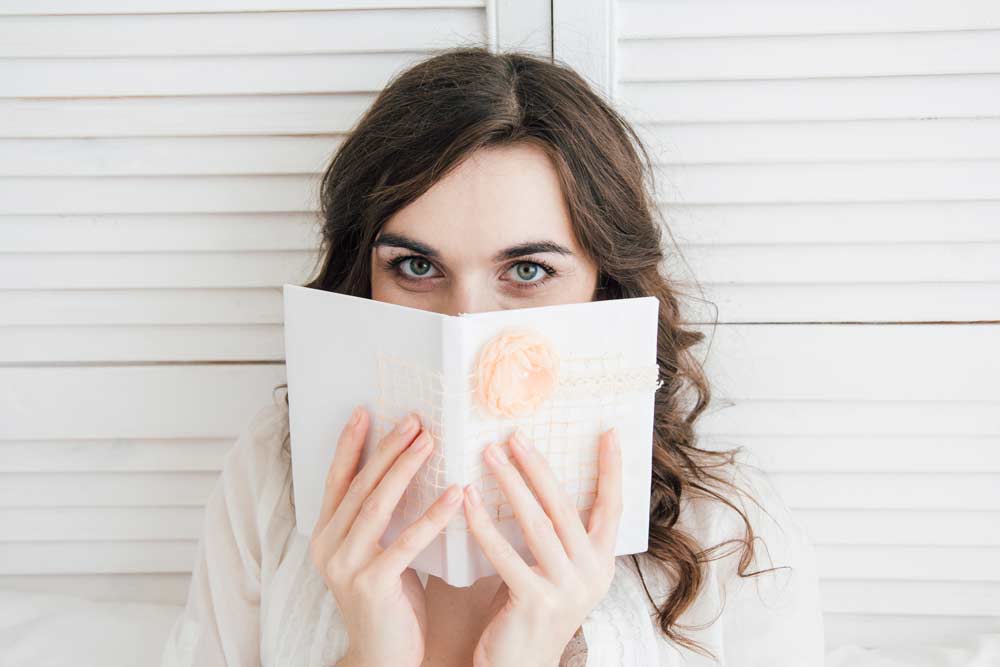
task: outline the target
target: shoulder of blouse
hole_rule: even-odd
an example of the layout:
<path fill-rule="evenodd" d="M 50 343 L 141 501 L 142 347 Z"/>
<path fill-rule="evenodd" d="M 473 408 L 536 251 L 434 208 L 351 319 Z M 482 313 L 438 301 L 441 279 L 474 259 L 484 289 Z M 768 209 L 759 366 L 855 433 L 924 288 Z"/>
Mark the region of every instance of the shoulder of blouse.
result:
<path fill-rule="evenodd" d="M 721 495 L 745 513 L 753 533 L 754 554 L 744 571 L 745 575 L 776 568 L 755 576 L 740 576 L 739 567 L 747 537 L 745 521 L 733 508 L 712 497 L 692 497 L 682 501 L 677 527 L 695 539 L 702 550 L 725 544 L 712 552 L 716 558 L 707 562 L 705 582 L 696 600 L 680 617 L 679 624 L 693 630 L 681 632 L 691 639 L 718 647 L 723 640 L 729 649 L 737 648 L 728 637 L 743 636 L 751 626 L 763 636 L 782 624 L 790 628 L 797 623 L 804 637 L 795 639 L 807 650 L 818 651 L 822 644 L 820 608 L 815 557 L 811 538 L 789 508 L 756 454 L 745 448 L 738 452 L 735 463 L 724 468 L 724 478 L 736 485 L 740 492 L 721 489 Z M 630 558 L 626 559 L 629 571 L 642 582 L 644 604 L 648 613 L 654 614 L 656 610 L 646 594 L 646 589 L 658 605 L 662 604 L 674 586 L 670 576 L 645 552 L 637 556 L 642 573 L 640 578 Z M 668 654 L 676 651 L 694 664 L 702 664 L 700 658 L 671 643 L 656 629 L 657 640 Z M 742 656 L 746 663 L 757 665 L 747 656 Z M 811 659 L 801 665 L 819 664 Z"/>

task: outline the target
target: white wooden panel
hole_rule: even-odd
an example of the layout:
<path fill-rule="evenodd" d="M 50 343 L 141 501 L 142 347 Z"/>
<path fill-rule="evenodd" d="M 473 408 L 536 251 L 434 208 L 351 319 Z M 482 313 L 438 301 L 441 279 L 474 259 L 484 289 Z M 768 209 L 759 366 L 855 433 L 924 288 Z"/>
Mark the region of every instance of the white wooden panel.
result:
<path fill-rule="evenodd" d="M 986 438 L 987 443 L 1000 436 L 1000 409 L 996 401 L 939 396 L 929 400 L 905 400 L 884 396 L 875 401 L 870 398 L 815 398 L 782 396 L 771 398 L 748 396 L 720 396 L 716 392 L 708 410 L 696 423 L 696 431 L 709 437 L 705 444 L 721 446 L 721 439 L 727 440 L 726 445 L 745 444 L 750 447 L 759 447 L 762 439 L 779 442 L 789 437 L 808 437 L 839 438 L 848 448 L 857 437 L 914 438 L 920 448 L 919 440 L 928 437 Z M 899 471 L 908 470 L 906 462 L 900 462 Z M 880 469 L 877 457 L 871 470 Z M 799 363 L 798 358 L 789 363 Z"/>
<path fill-rule="evenodd" d="M 725 320 L 733 323 L 768 322 L 905 322 L 974 321 L 994 318 L 999 287 L 996 283 L 908 284 L 858 284 L 740 285 L 715 283 L 703 285 L 705 297 L 711 303 L 695 303 L 693 321 L 703 323 L 714 321 L 721 311 Z"/>
<path fill-rule="evenodd" d="M 116 252 L 241 251 L 315 251 L 321 239 L 321 229 L 315 213 L 285 213 L 197 214 L 119 214 L 8 216 L 0 226 L 0 244 L 7 253 L 100 253 L 112 249 Z"/>
<path fill-rule="evenodd" d="M 26 591 L 78 596 L 98 601 L 119 602 L 138 602 L 183 605 L 187 597 L 191 577 L 189 573 L 163 574 L 135 573 L 124 574 L 120 574 L 38 575 L 0 575 L 0 590 Z"/>
<path fill-rule="evenodd" d="M 148 64 L 155 74 L 161 63 L 147 56 L 229 55 L 251 53 L 258 55 L 304 55 L 308 57 L 293 61 L 309 68 L 311 55 L 327 53 L 401 52 L 440 49 L 462 39 L 482 41 L 485 35 L 483 3 L 465 3 L 466 8 L 442 7 L 444 3 L 426 2 L 424 7 L 402 8 L 395 2 L 382 11 L 362 10 L 252 13 L 168 13 L 144 14 L 39 16 L 6 17 L 0 24 L 0 58 L 52 58 L 37 64 L 55 80 L 60 79 L 74 58 L 101 58 L 101 60 L 78 60 L 80 66 L 92 68 L 109 78 L 118 78 L 120 65 L 131 62 L 133 67 Z M 30 63 L 14 61 L 4 65 L 27 79 L 33 70 L 22 68 Z M 144 56 L 142 60 L 122 61 L 108 60 L 120 56 Z M 198 80 L 222 83 L 207 71 Z M 89 83 L 100 86 L 112 83 L 99 77 Z M 188 62 L 227 63 L 218 59 L 204 61 L 184 58 Z M 270 59 L 263 58 L 254 61 L 270 68 Z M 233 72 L 240 75 L 249 74 L 236 67 Z M 285 73 L 294 77 L 298 73 L 290 70 Z"/>
<path fill-rule="evenodd" d="M 0 518 L 4 527 L 4 541 L 8 543 L 31 542 L 102 541 L 126 542 L 134 540 L 198 540 L 202 535 L 205 511 L 203 507 L 180 507 L 59 507 L 37 508 L 0 508 Z"/>
<path fill-rule="evenodd" d="M 127 138 L 0 140 L 0 176 L 106 176 L 185 175 L 286 174 L 320 174 L 342 142 L 343 135 L 324 134 L 309 136 L 172 137 L 139 137 Z"/>
<path fill-rule="evenodd" d="M 167 176 L 155 178 L 121 176 L 102 178 L 70 177 L 21 177 L 0 179 L 0 194 L 10 214 L 50 214 L 208 212 L 282 212 L 315 210 L 318 200 L 318 177 L 311 175 L 258 175 L 254 176 Z M 49 195 L 55 189 L 66 196 L 55 199 Z"/>
<path fill-rule="evenodd" d="M 636 122 L 698 122 L 899 119 L 950 117 L 1000 116 L 1000 74 L 953 74 L 941 75 L 829 79 L 791 79 L 756 81 L 707 81 L 620 83 L 616 94 L 621 106 Z"/>
<path fill-rule="evenodd" d="M 700 203 L 726 203 L 894 201 L 1000 199 L 1000 160 L 951 161 L 917 161 L 816 164 L 687 165 L 660 169 L 657 178 L 665 183 L 667 200 L 685 204 Z"/>
<path fill-rule="evenodd" d="M 906 614 L 898 615 L 871 615 L 826 613 L 825 618 L 825 629 L 826 643 L 829 648 L 845 645 L 877 646 L 888 645 L 912 647 L 917 651 L 922 647 L 934 647 L 940 651 L 946 646 L 967 645 L 971 636 L 1000 631 L 1000 619 L 993 617 L 927 615 L 919 616 Z M 873 648 L 872 653 L 878 654 Z"/>
<path fill-rule="evenodd" d="M 683 245 L 788 245 L 793 246 L 831 244 L 902 244 L 948 242 L 1000 242 L 1000 228 L 994 223 L 1000 215 L 1000 201 L 846 202 L 824 202 L 770 204 L 766 203 L 716 204 L 695 205 L 669 204 L 661 209 L 677 242 Z"/>
<path fill-rule="evenodd" d="M 214 324 L 281 324 L 283 315 L 280 289 L 276 287 L 255 289 L 162 289 L 142 291 L 123 289 L 89 290 L 0 290 L 0 312 L 5 312 L 5 324 L 25 326 L 156 324 L 182 325 L 187 324 L 209 325 Z"/>
<path fill-rule="evenodd" d="M 771 475 L 776 487 L 791 507 L 814 509 L 866 509 L 953 510 L 1000 510 L 1000 473 L 827 473 L 779 473 Z M 985 448 L 992 448 L 999 441 L 995 440 L 991 443 L 982 442 Z"/>
<path fill-rule="evenodd" d="M 834 580 L 859 580 L 926 581 L 943 578 L 953 581 L 978 581 L 999 582 L 1000 578 L 996 563 L 1000 561 L 1000 548 L 967 547 L 887 546 L 877 545 L 855 546 L 821 545 L 816 548 L 817 561 L 824 578 Z"/>
<path fill-rule="evenodd" d="M 0 362 L 36 363 L 77 362 L 141 362 L 151 359 L 165 359 L 188 362 L 209 362 L 223 358 L 229 361 L 272 361 L 284 356 L 283 331 L 281 325 L 251 326 L 246 325 L 220 326 L 191 325 L 184 327 L 117 326 L 112 328 L 92 327 L 30 327 L 0 328 Z"/>
<path fill-rule="evenodd" d="M 764 124 L 748 122 L 654 124 L 637 126 L 639 134 L 661 164 L 796 162 L 847 162 L 879 160 L 978 159 L 1000 157 L 1000 118 L 926 118 L 908 119 L 778 122 Z"/>
<path fill-rule="evenodd" d="M 697 36 L 829 34 L 863 32 L 906 32 L 1000 28 L 1000 7 L 990 0 L 958 0 L 944 4 L 933 0 L 877 0 L 830 3 L 821 1 L 745 0 L 620 0 L 617 7 L 620 35 L 630 38 Z"/>
<path fill-rule="evenodd" d="M 284 379 L 280 284 L 300 283 L 312 273 L 318 240 L 318 179 L 341 142 L 392 75 L 441 49 L 462 43 L 552 52 L 549 4 L 524 1 L 246 0 L 65 3 L 7 3 L 0 10 L 0 116 L 0 313 L 0 525 L 4 525 L 0 588 L 76 594 L 99 599 L 184 603 L 204 515 L 203 507 L 234 437 Z"/>
<path fill-rule="evenodd" d="M 703 445 L 716 449 L 728 448 L 738 444 L 754 452 L 763 466 L 772 472 L 793 473 L 1000 473 L 1000 434 L 972 436 L 924 434 L 875 436 L 845 433 L 837 435 L 802 435 L 776 434 L 764 436 L 744 434 L 734 438 L 713 435 L 703 440 Z"/>
<path fill-rule="evenodd" d="M 383 9 L 389 7 L 479 7 L 484 5 L 484 0 L 89 0 L 84 6 L 77 0 L 8 0 L 0 9 L 0 15 L 59 15 L 183 13 L 248 12 L 275 12 L 309 10 Z"/>
<path fill-rule="evenodd" d="M 1000 397 L 1000 355 L 987 353 L 994 347 L 1000 328 L 994 325 L 905 325 L 893 326 L 729 325 L 716 327 L 705 365 L 718 400 L 739 402 L 744 399 L 798 401 L 802 400 L 903 401 L 989 401 L 995 410 Z M 938 350 L 947 356 L 947 363 L 941 363 L 927 352 Z M 781 430 L 791 433 L 791 421 Z M 835 432 L 851 429 L 845 424 Z"/>
<path fill-rule="evenodd" d="M 1 89 L 6 97 L 78 97 L 282 94 L 353 93 L 380 90 L 393 75 L 430 54 L 424 53 L 267 56 L 228 56 L 169 58 L 103 59 L 97 61 L 56 60 L 0 62 L 0 77 L 11 81 Z"/>
<path fill-rule="evenodd" d="M 0 404 L 5 409 L 0 424 L 0 438 L 7 440 L 46 439 L 157 438 L 228 438 L 237 435 L 262 406 L 273 400 L 272 388 L 286 382 L 284 363 L 240 364 L 180 364 L 26 367 L 11 366 L 0 368 Z"/>
<path fill-rule="evenodd" d="M 881 582 L 863 581 L 821 581 L 821 593 L 824 611 L 838 613 L 903 614 L 919 615 L 1000 616 L 1000 583 L 966 582 L 924 582 L 918 586 L 905 582 L 885 581 Z"/>
<path fill-rule="evenodd" d="M 617 52 L 622 81 L 713 80 L 803 78 L 968 73 L 994 73 L 1000 70 L 1000 30 L 969 30 L 949 32 L 796 35 L 782 36 L 768 35 L 756 37 L 680 38 L 657 40 L 621 40 Z M 733 52 L 739 52 L 740 58 L 732 58 Z"/>
<path fill-rule="evenodd" d="M 1000 629 L 1000 584 L 994 571 L 1000 543 L 1000 394 L 996 392 L 1000 357 L 993 352 L 1000 313 L 1000 244 L 997 224 L 1000 176 L 1000 13 L 995 3 L 880 0 L 863 3 L 620 0 L 603 28 L 616 36 L 614 102 L 638 128 L 655 164 L 659 211 L 679 254 L 669 248 L 663 270 L 688 299 L 690 320 L 709 337 L 698 349 L 711 380 L 713 404 L 696 427 L 708 448 L 750 448 L 818 547 L 829 646 L 861 640 L 878 646 L 913 637 L 966 639 L 972 628 Z"/>
<path fill-rule="evenodd" d="M 185 439 L 181 440 L 136 438 L 117 438 L 112 440 L 85 439 L 73 440 L 10 440 L 0 443 L 0 473 L 28 472 L 32 473 L 131 472 L 204 472 L 221 470 L 224 457 L 234 442 L 229 439 Z"/>
<path fill-rule="evenodd" d="M 991 511 L 935 510 L 927 511 L 862 509 L 858 510 L 799 510 L 794 513 L 797 519 L 817 545 L 882 545 L 992 547 L 1000 546 L 1000 512 Z M 944 572 L 939 576 L 946 577 L 948 573 Z"/>
<path fill-rule="evenodd" d="M 76 473 L 0 473 L 0 507 L 10 508 L 27 507 L 71 507 L 78 506 L 103 507 L 204 506 L 218 475 L 213 472 L 150 473 L 146 472 Z"/>
<path fill-rule="evenodd" d="M 686 245 L 681 249 L 697 276 L 709 283 L 747 284 L 798 283 L 820 284 L 839 283 L 914 283 L 979 282 L 1000 283 L 1000 243 L 908 244 L 830 244 L 821 245 Z M 997 315 L 1000 301 L 983 315 Z"/>
<path fill-rule="evenodd" d="M 224 136 L 280 134 L 321 134 L 347 131 L 375 98 L 375 93 L 345 93 L 320 95 L 241 96 L 201 96 L 185 98 L 34 99 L 0 99 L 0 116 L 5 120 L 0 126 L 0 137 L 122 137 L 219 135 Z"/>
<path fill-rule="evenodd" d="M 4 557 L 0 562 L 0 575 L 52 575 L 101 573 L 105 574 L 126 573 L 189 573 L 196 562 L 197 541 L 88 542 L 61 543 L 9 543 L 4 545 Z"/>
<path fill-rule="evenodd" d="M 95 254 L 75 254 L 25 253 L 14 255 L 0 255 L 0 283 L 14 289 L 58 289 L 120 287 L 144 288 L 177 287 L 274 287 L 286 282 L 298 283 L 308 278 L 315 263 L 315 252 L 286 251 L 253 253 L 165 253 L 161 255 L 137 253 L 110 253 L 103 257 Z"/>

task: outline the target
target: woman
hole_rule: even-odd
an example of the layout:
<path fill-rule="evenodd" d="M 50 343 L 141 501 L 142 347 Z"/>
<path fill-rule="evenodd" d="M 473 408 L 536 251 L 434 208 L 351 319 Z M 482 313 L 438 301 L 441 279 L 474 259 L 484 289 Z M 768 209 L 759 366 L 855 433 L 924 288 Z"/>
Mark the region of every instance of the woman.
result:
<path fill-rule="evenodd" d="M 390 81 L 339 149 L 322 180 L 323 247 L 313 287 L 449 314 L 651 295 L 661 300 L 657 355 L 664 385 L 656 392 L 649 550 L 643 554 L 613 557 L 622 471 L 613 431 L 601 435 L 598 500 L 588 526 L 551 485 L 551 471 L 531 449 L 502 443 L 512 462 L 487 462 L 511 501 L 539 564 L 531 567 L 509 549 L 467 488 L 443 495 L 386 550 L 377 545 L 389 513 L 429 450 L 418 418 L 385 437 L 372 458 L 359 471 L 358 458 L 371 418 L 361 407 L 340 435 L 319 519 L 307 540 L 294 529 L 286 396 L 259 412 L 227 455 L 220 480 L 211 495 L 186 607 L 169 635 L 163 665 L 247 664 L 373 666 L 442 665 L 705 665 L 803 667 L 822 665 L 823 631 L 812 546 L 775 491 L 741 448 L 717 452 L 698 448 L 693 423 L 709 404 L 709 385 L 690 350 L 704 335 L 682 327 L 677 290 L 661 275 L 661 230 L 645 177 L 653 177 L 649 157 L 634 130 L 571 69 L 525 54 L 459 47 L 418 63 Z M 409 568 L 409 562 L 459 510 L 498 573 L 460 589 Z M 694 406 L 684 408 L 687 390 L 693 392 Z"/>

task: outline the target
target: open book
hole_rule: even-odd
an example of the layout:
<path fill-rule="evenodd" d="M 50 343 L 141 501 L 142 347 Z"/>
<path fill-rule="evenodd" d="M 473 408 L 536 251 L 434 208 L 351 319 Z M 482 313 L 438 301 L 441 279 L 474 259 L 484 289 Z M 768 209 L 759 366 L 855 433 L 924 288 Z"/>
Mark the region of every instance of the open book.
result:
<path fill-rule="evenodd" d="M 355 405 L 364 404 L 371 418 L 360 467 L 366 463 L 372 449 L 405 413 L 415 411 L 434 438 L 434 447 L 402 497 L 380 543 L 385 548 L 453 483 L 476 485 L 498 528 L 530 566 L 535 562 L 512 511 L 481 453 L 490 442 L 506 440 L 518 425 L 545 459 L 577 507 L 586 527 L 597 490 L 598 434 L 616 426 L 623 458 L 623 510 L 615 552 L 616 556 L 647 551 L 652 446 L 654 393 L 660 385 L 656 360 L 658 300 L 650 296 L 449 316 L 419 309 L 285 283 L 283 287 L 285 351 L 297 530 L 310 537 L 319 514 L 325 481 L 339 434 Z M 469 530 L 461 506 L 444 531 L 410 564 L 414 569 L 438 576 L 453 586 L 465 586 L 496 572 Z"/>

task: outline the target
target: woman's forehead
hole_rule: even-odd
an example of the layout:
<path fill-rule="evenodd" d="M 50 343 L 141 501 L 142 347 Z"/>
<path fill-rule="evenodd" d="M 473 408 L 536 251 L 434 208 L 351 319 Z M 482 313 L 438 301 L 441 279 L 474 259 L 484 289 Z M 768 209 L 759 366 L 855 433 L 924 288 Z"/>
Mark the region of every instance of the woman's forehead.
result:
<path fill-rule="evenodd" d="M 445 260 L 490 261 L 498 250 L 529 241 L 549 240 L 577 251 L 569 214 L 560 186 L 558 175 L 548 157 L 540 148 L 527 144 L 480 151 L 468 158 L 416 200 L 396 213 L 384 227 L 383 232 L 392 232 L 416 239 L 440 251 Z"/>

